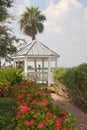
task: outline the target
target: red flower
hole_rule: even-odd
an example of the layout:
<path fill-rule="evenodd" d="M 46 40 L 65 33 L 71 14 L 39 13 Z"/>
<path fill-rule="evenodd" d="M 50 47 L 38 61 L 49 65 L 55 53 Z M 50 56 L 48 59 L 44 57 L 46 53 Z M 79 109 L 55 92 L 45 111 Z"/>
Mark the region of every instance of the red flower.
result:
<path fill-rule="evenodd" d="M 66 115 L 68 113 L 66 111 L 62 111 L 61 113 L 62 115 Z"/>
<path fill-rule="evenodd" d="M 32 109 L 30 108 L 29 107 L 20 105 L 18 108 L 19 109 L 20 109 L 23 114 Z"/>
<path fill-rule="evenodd" d="M 34 100 L 30 103 L 33 104 L 35 104 L 40 101 L 38 100 Z"/>
<path fill-rule="evenodd" d="M 67 128 L 63 128 L 63 130 L 67 130 Z"/>
<path fill-rule="evenodd" d="M 57 119 L 57 116 L 55 115 L 53 115 L 53 120 Z"/>
<path fill-rule="evenodd" d="M 25 126 L 29 126 L 29 121 L 24 121 Z"/>
<path fill-rule="evenodd" d="M 30 122 L 30 126 L 31 125 L 35 122 L 33 118 L 32 120 L 28 121 Z"/>
<path fill-rule="evenodd" d="M 39 123 L 37 126 L 37 128 L 41 129 L 42 127 L 43 129 L 43 123 Z"/>
<path fill-rule="evenodd" d="M 55 124 L 56 127 L 61 127 L 62 123 L 62 118 L 58 118 L 57 122 Z"/>
<path fill-rule="evenodd" d="M 24 121 L 25 126 L 29 126 L 33 124 L 34 124 L 35 121 L 33 119 L 29 121 Z"/>
<path fill-rule="evenodd" d="M 18 96 L 19 101 L 20 100 L 24 98 L 25 94 L 22 94 Z"/>
<path fill-rule="evenodd" d="M 22 103 L 25 107 L 26 106 L 28 105 L 28 101 L 26 101 Z"/>
<path fill-rule="evenodd" d="M 43 99 L 43 102 L 39 105 L 42 106 L 46 106 L 50 104 L 48 100 L 47 99 Z"/>
<path fill-rule="evenodd" d="M 55 130 L 60 130 L 60 128 L 58 127 L 56 127 Z"/>

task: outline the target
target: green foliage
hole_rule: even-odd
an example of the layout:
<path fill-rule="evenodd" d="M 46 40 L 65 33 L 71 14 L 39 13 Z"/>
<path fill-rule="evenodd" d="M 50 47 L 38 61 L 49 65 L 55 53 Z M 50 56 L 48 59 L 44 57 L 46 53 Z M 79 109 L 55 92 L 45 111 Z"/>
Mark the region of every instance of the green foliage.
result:
<path fill-rule="evenodd" d="M 53 73 L 55 83 L 61 82 L 62 83 L 64 79 L 64 76 L 67 70 L 66 68 L 61 67 L 59 68 L 54 68 Z"/>
<path fill-rule="evenodd" d="M 77 88 L 81 90 L 85 88 L 87 85 L 87 64 L 85 63 L 83 64 L 82 64 L 76 67 L 70 68 L 65 69 L 67 68 L 55 68 L 54 71 L 54 76 L 55 82 L 58 82 L 56 83 L 60 82 L 66 84 L 68 87 L 73 88 Z"/>
<path fill-rule="evenodd" d="M 4 86 L 8 85 L 12 85 L 11 86 L 21 82 L 22 80 L 22 74 L 21 74 L 23 70 L 21 68 L 19 69 L 12 67 L 14 66 L 10 66 L 8 67 L 2 67 L 0 70 L 0 85 Z"/>
<path fill-rule="evenodd" d="M 4 21 L 2 20 L 7 20 L 5 19 L 9 17 L 7 10 L 8 7 L 9 9 L 12 5 L 12 1 L 14 0 L 0 0 L 0 22 Z"/>
<path fill-rule="evenodd" d="M 59 90 L 61 91 L 62 89 L 63 93 L 65 92 L 65 94 L 69 96 L 76 105 L 78 107 L 85 112 L 87 112 L 87 63 L 84 63 L 76 67 L 70 68 L 65 69 L 67 68 L 64 69 L 66 70 L 60 68 L 56 68 L 54 72 L 54 77 L 56 85 L 58 89 L 56 89 L 57 93 L 60 93 Z M 63 84 L 61 88 L 61 85 L 58 83 L 62 83 Z M 64 85 L 66 89 L 65 89 L 66 91 L 64 91 L 64 87 L 63 87 Z"/>
<path fill-rule="evenodd" d="M 14 130 L 15 127 L 17 122 L 16 119 L 16 103 L 14 99 L 6 98 L 0 98 L 0 130 Z"/>
<path fill-rule="evenodd" d="M 12 5 L 13 0 L 0 0 L 0 57 L 6 57 L 8 53 L 9 54 L 13 54 L 11 53 L 16 52 L 16 48 L 13 44 L 13 42 L 14 42 L 16 38 L 13 36 L 11 36 L 11 30 L 6 27 L 4 23 L 5 23 L 7 18 L 11 18 L 8 13 L 7 9 L 11 7 Z"/>
<path fill-rule="evenodd" d="M 78 88 L 79 90 L 83 90 L 86 86 L 87 88 L 87 64 L 85 63 L 83 64 L 82 64 L 76 67 L 74 67 L 68 70 L 65 75 L 65 84 L 69 87 L 74 88 Z"/>
<path fill-rule="evenodd" d="M 41 33 L 43 32 L 44 28 L 43 22 L 47 19 L 46 18 L 43 14 L 42 16 L 40 9 L 39 11 L 39 8 L 33 7 L 30 8 L 26 7 L 26 11 L 21 15 L 21 18 L 19 22 L 20 22 L 20 26 L 21 30 L 23 30 L 24 33 L 29 36 L 33 38 L 31 39 L 34 40 L 36 35 L 37 35 L 38 32 Z"/>
<path fill-rule="evenodd" d="M 71 130 L 73 130 L 75 127 L 76 123 L 76 119 L 72 114 L 67 112 L 68 111 L 63 110 L 61 106 L 55 106 L 54 103 L 53 99 L 51 98 L 50 93 L 47 88 L 42 86 L 42 87 L 37 85 L 32 82 L 21 82 L 16 88 L 14 92 L 14 95 L 17 101 L 18 106 L 17 109 L 18 110 L 17 113 L 18 124 L 15 130 L 36 130 L 40 129 L 45 130 L 56 130 L 60 128 L 62 130 L 66 129 Z"/>
<path fill-rule="evenodd" d="M 8 29 L 4 26 L 3 28 L 1 25 L 0 30 L 0 57 L 6 57 L 8 53 L 9 54 L 13 54 L 11 53 L 16 52 L 16 47 L 13 46 L 13 42 L 14 42 L 16 38 L 10 35 L 12 34 L 8 31 L 10 30 Z"/>

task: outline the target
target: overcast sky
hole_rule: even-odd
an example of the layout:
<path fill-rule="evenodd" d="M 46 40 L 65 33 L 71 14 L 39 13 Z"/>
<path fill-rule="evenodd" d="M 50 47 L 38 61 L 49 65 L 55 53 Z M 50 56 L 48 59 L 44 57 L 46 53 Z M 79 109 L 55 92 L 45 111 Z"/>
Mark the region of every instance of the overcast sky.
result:
<path fill-rule="evenodd" d="M 20 18 L 20 16 L 23 12 L 25 10 L 26 6 L 29 7 L 34 6 L 39 7 L 39 8 L 46 17 L 48 19 L 44 23 L 45 28 L 43 33 L 38 35 L 37 34 L 37 39 L 42 42 L 47 46 L 52 49 L 60 55 L 60 57 L 58 61 L 58 66 L 69 67 L 78 65 L 83 63 L 87 63 L 87 0 L 13 0 L 15 1 L 14 6 L 14 8 L 10 9 L 10 13 L 15 16 L 15 21 L 12 22 L 11 27 L 13 28 L 13 32 L 19 37 L 21 38 L 25 38 L 26 40 L 31 41 L 31 38 L 29 37 L 24 36 L 22 32 L 19 29 L 19 24 L 18 22 Z"/>

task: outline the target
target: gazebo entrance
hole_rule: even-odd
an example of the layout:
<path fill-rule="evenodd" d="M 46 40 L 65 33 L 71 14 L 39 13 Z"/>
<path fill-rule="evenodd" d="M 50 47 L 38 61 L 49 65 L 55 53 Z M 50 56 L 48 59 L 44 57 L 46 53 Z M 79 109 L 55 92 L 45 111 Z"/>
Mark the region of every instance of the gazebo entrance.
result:
<path fill-rule="evenodd" d="M 25 76 L 29 78 L 31 80 L 33 80 L 38 83 L 44 83 L 48 82 L 48 86 L 51 86 L 49 85 L 53 84 L 52 69 L 52 64 L 54 61 L 54 67 L 57 67 L 57 60 L 59 56 L 59 55 L 47 47 L 42 43 L 39 41 L 35 40 L 30 43 L 26 45 L 15 54 L 12 57 L 14 61 L 14 64 L 16 67 L 17 63 L 22 63 L 22 64 L 24 67 L 24 72 Z M 31 63 L 33 64 L 33 68 L 31 69 L 27 67 L 30 65 L 30 64 Z"/>

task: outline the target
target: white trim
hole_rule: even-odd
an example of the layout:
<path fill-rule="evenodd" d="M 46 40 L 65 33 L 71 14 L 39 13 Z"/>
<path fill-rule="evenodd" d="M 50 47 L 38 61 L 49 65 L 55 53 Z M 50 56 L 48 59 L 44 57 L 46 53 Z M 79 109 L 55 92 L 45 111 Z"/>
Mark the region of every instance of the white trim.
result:
<path fill-rule="evenodd" d="M 48 86 L 52 85 L 51 84 L 51 74 L 50 76 L 51 72 L 51 59 L 49 57 L 48 62 Z"/>
<path fill-rule="evenodd" d="M 42 83 L 44 83 L 44 59 L 42 59 Z"/>
<path fill-rule="evenodd" d="M 25 57 L 24 64 L 24 70 L 26 76 L 27 74 L 27 68 L 28 62 L 27 61 L 27 57 Z"/>

